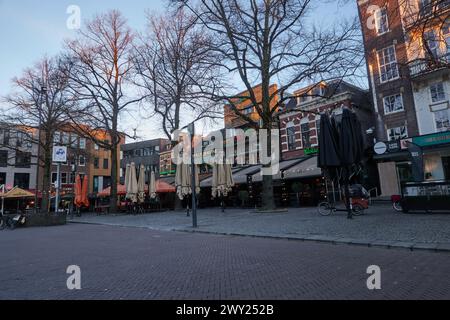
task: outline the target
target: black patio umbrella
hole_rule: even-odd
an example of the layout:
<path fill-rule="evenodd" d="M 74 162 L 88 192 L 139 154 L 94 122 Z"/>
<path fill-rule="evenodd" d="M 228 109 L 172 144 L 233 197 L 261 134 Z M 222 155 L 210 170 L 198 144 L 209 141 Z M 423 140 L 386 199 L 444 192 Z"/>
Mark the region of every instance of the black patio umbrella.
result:
<path fill-rule="evenodd" d="M 318 161 L 318 165 L 324 172 L 324 176 L 332 181 L 333 185 L 333 200 L 335 195 L 334 192 L 334 181 L 337 176 L 337 172 L 341 165 L 340 155 L 339 150 L 339 138 L 336 126 L 334 119 L 329 117 L 328 113 L 322 113 L 320 120 L 320 130 L 318 139 L 319 145 Z"/>
<path fill-rule="evenodd" d="M 350 202 L 350 198 L 349 183 L 351 167 L 355 165 L 359 165 L 362 160 L 363 154 L 363 139 L 361 130 L 361 126 L 355 114 L 348 109 L 344 108 L 341 123 L 339 129 L 339 143 L 341 158 L 341 165 L 344 170 L 343 175 L 345 191 L 346 203 L 349 218 L 353 217 Z"/>
<path fill-rule="evenodd" d="M 339 145 L 337 131 L 335 126 L 332 120 L 327 113 L 322 113 L 320 120 L 319 145 L 318 160 L 318 167 L 327 170 L 340 167 L 341 163 Z"/>

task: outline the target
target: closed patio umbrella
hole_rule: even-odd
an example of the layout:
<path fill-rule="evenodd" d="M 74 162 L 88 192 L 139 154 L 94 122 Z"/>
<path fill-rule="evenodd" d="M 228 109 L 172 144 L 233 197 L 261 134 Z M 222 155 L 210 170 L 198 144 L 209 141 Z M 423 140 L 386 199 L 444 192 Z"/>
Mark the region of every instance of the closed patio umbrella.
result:
<path fill-rule="evenodd" d="M 342 166 L 344 170 L 343 176 L 345 189 L 346 205 L 348 213 L 348 218 L 352 218 L 352 210 L 350 196 L 349 183 L 351 167 L 356 165 L 359 166 L 363 155 L 363 141 L 361 127 L 355 114 L 345 107 L 342 116 L 342 120 L 339 129 L 339 142 Z"/>
<path fill-rule="evenodd" d="M 86 207 L 89 207 L 90 203 L 89 202 L 88 195 L 89 179 L 87 175 L 84 175 L 82 184 L 81 193 L 81 201 L 80 203 Z"/>
<path fill-rule="evenodd" d="M 192 194 L 191 184 L 191 166 L 187 164 L 182 163 L 182 164 L 177 165 L 177 169 L 175 178 L 175 182 L 176 190 L 178 197 L 182 200 L 188 195 Z M 199 172 L 198 168 L 196 168 L 195 172 L 196 192 L 200 192 L 198 171 Z"/>
<path fill-rule="evenodd" d="M 234 185 L 233 177 L 232 176 L 231 165 L 227 164 L 215 164 L 213 167 L 212 190 L 212 196 L 213 198 L 222 196 L 226 197 L 231 190 Z"/>
<path fill-rule="evenodd" d="M 82 205 L 82 188 L 81 179 L 80 175 L 77 175 L 75 181 L 75 186 L 74 191 L 75 195 L 74 199 L 74 203 L 76 207 L 81 207 Z"/>
<path fill-rule="evenodd" d="M 329 115 L 326 113 L 322 113 L 320 120 L 319 143 L 318 163 L 318 167 L 324 169 L 328 174 L 330 178 L 335 171 L 334 169 L 339 168 L 341 164 L 340 156 L 339 141 L 339 137 L 335 126 L 334 119 L 330 119 Z"/>
<path fill-rule="evenodd" d="M 133 203 L 137 202 L 138 185 L 137 181 L 135 163 L 131 163 L 129 167 L 128 180 L 126 185 L 127 193 L 126 197 L 132 201 Z"/>
<path fill-rule="evenodd" d="M 145 169 L 144 165 L 141 164 L 139 170 L 139 174 L 137 186 L 137 199 L 139 203 L 143 203 L 145 199 Z"/>
<path fill-rule="evenodd" d="M 129 185 L 130 181 L 129 183 L 130 173 L 130 164 L 128 164 L 126 165 L 125 176 L 124 184 L 125 186 L 126 192 L 128 192 Z"/>
<path fill-rule="evenodd" d="M 213 166 L 212 189 L 212 196 L 213 198 L 217 197 L 221 197 L 221 201 L 222 213 L 224 210 L 224 202 L 223 197 L 226 197 L 231 190 L 234 185 L 233 177 L 232 176 L 231 165 L 227 164 L 216 164 Z"/>
<path fill-rule="evenodd" d="M 149 194 L 151 199 L 155 199 L 157 195 L 156 192 L 157 192 L 156 187 L 155 173 L 152 171 L 150 176 L 149 189 Z"/>

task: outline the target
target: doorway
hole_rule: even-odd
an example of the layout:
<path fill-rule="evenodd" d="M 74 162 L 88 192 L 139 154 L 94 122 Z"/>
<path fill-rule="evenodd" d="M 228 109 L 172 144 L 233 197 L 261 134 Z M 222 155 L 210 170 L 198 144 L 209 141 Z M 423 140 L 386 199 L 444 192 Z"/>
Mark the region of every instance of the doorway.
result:
<path fill-rule="evenodd" d="M 442 157 L 442 162 L 444 173 L 445 180 L 450 180 L 450 156 L 445 156 L 447 157 Z"/>

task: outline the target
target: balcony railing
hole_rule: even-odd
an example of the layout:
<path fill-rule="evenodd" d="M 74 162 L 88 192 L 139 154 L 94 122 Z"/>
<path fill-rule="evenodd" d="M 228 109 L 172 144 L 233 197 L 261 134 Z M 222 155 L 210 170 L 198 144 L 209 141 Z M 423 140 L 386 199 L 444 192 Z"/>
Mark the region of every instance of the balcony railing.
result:
<path fill-rule="evenodd" d="M 438 58 L 434 59 L 419 59 L 409 62 L 410 76 L 415 77 L 427 73 L 428 73 L 445 68 L 448 68 L 450 63 L 450 52 L 444 55 L 443 55 Z"/>
<path fill-rule="evenodd" d="M 439 0 L 438 4 L 433 2 L 426 6 L 420 8 L 419 10 L 411 8 L 407 8 L 403 19 L 405 27 L 407 28 L 424 23 L 430 24 L 431 20 L 438 18 L 440 15 L 450 11 L 450 0 Z"/>

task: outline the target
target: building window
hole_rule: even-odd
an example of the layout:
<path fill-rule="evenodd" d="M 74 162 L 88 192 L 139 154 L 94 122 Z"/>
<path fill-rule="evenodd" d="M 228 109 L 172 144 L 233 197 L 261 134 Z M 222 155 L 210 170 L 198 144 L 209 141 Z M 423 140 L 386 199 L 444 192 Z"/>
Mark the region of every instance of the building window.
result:
<path fill-rule="evenodd" d="M 6 150 L 0 150 L 0 167 L 7 167 L 8 165 L 8 151 Z"/>
<path fill-rule="evenodd" d="M 105 158 L 103 161 L 103 169 L 108 169 L 109 167 L 109 159 Z"/>
<path fill-rule="evenodd" d="M 425 16 L 431 13 L 432 11 L 433 6 L 432 5 L 432 0 L 419 0 L 419 13 L 421 16 Z"/>
<path fill-rule="evenodd" d="M 64 132 L 63 134 L 62 132 L 62 144 L 66 146 L 69 145 L 70 140 L 70 136 L 69 133 Z"/>
<path fill-rule="evenodd" d="M 70 184 L 74 184 L 76 179 L 76 175 L 75 172 L 71 172 L 69 175 L 69 179 L 68 183 Z"/>
<path fill-rule="evenodd" d="M 0 172 L 0 186 L 6 184 L 6 172 Z"/>
<path fill-rule="evenodd" d="M 85 166 L 86 164 L 86 159 L 84 155 L 79 155 L 79 166 Z"/>
<path fill-rule="evenodd" d="M 429 55 L 431 54 L 431 58 L 436 59 L 440 56 L 439 51 L 439 40 L 434 30 L 430 30 L 430 31 L 424 33 L 424 41 L 426 41 L 427 45 L 428 48 L 424 48 L 426 49 L 426 54 Z"/>
<path fill-rule="evenodd" d="M 15 173 L 14 176 L 14 184 L 15 188 L 16 186 L 22 189 L 29 189 L 30 179 L 30 174 L 28 173 Z"/>
<path fill-rule="evenodd" d="M 73 148 L 77 148 L 78 144 L 78 136 L 74 134 L 71 134 L 70 137 L 70 146 Z"/>
<path fill-rule="evenodd" d="M 433 104 L 434 103 L 441 102 L 446 100 L 446 96 L 444 88 L 444 84 L 441 82 L 433 84 L 430 87 L 431 99 Z"/>
<path fill-rule="evenodd" d="M 408 137 L 407 130 L 406 126 L 402 126 L 393 128 L 387 130 L 388 140 L 391 141 L 396 140 L 403 139 Z"/>
<path fill-rule="evenodd" d="M 80 138 L 79 143 L 79 148 L 82 149 L 86 149 L 86 138 Z"/>
<path fill-rule="evenodd" d="M 378 58 L 380 74 L 380 78 L 381 82 L 386 82 L 395 79 L 399 77 L 398 67 L 396 59 L 395 46 L 391 46 L 378 51 Z"/>
<path fill-rule="evenodd" d="M 6 128 L 3 132 L 3 142 L 4 146 L 8 146 L 9 145 L 10 135 L 10 131 L 7 129 Z"/>
<path fill-rule="evenodd" d="M 244 115 L 248 115 L 252 114 L 254 110 L 253 106 L 249 106 L 247 107 L 246 107 L 240 110 L 240 113 Z"/>
<path fill-rule="evenodd" d="M 68 174 L 64 172 L 62 173 L 61 174 L 61 184 L 66 184 L 68 183 L 68 179 L 66 178 L 68 178 Z"/>
<path fill-rule="evenodd" d="M 53 141 L 54 145 L 59 145 L 61 140 L 61 136 L 60 132 L 55 132 L 53 137 Z"/>
<path fill-rule="evenodd" d="M 320 116 L 318 116 L 315 121 L 316 131 L 316 136 L 319 137 L 320 133 Z"/>
<path fill-rule="evenodd" d="M 388 16 L 386 7 L 384 7 L 376 11 L 375 15 L 375 19 L 376 27 L 378 35 L 381 35 L 389 31 Z"/>
<path fill-rule="evenodd" d="M 98 151 L 100 149 L 98 144 L 95 144 L 94 147 L 94 149 Z"/>
<path fill-rule="evenodd" d="M 31 164 L 31 153 L 27 152 L 16 151 L 16 159 L 15 166 L 21 168 L 30 168 Z"/>
<path fill-rule="evenodd" d="M 94 158 L 94 167 L 95 169 L 99 169 L 99 158 Z"/>
<path fill-rule="evenodd" d="M 449 131 L 450 129 L 450 122 L 449 111 L 447 108 L 446 110 L 442 110 L 435 112 L 434 113 L 436 127 L 436 131 L 438 132 Z"/>
<path fill-rule="evenodd" d="M 385 114 L 393 113 L 395 112 L 404 110 L 403 99 L 401 94 L 395 94 L 397 95 L 393 95 L 385 97 L 383 99 L 384 110 Z"/>
<path fill-rule="evenodd" d="M 296 149 L 295 142 L 295 127 L 293 122 L 289 122 L 286 127 L 287 140 L 288 148 L 289 152 L 290 150 L 294 150 Z"/>
<path fill-rule="evenodd" d="M 301 123 L 301 128 L 302 142 L 303 148 L 307 148 L 311 147 L 310 134 L 310 130 L 309 123 L 307 122 L 302 124 Z"/>
<path fill-rule="evenodd" d="M 442 34 L 444 38 L 445 42 L 446 50 L 446 61 L 449 62 L 450 62 L 450 16 L 443 25 L 442 30 Z M 449 3 L 450 5 L 450 2 Z"/>

